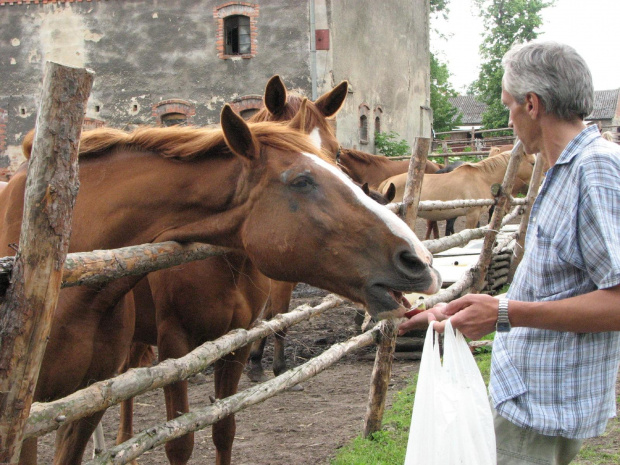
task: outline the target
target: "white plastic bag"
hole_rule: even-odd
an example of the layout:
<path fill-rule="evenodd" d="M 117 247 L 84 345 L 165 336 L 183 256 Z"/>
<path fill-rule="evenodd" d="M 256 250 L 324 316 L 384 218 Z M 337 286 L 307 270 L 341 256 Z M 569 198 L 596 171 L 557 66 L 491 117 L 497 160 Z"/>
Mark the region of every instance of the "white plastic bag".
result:
<path fill-rule="evenodd" d="M 405 461 L 405 465 L 496 465 L 496 447 L 493 420 L 485 384 L 467 343 L 461 333 L 457 329 L 456 336 L 449 319 L 445 325 L 443 367 L 440 360 L 438 339 L 439 335 L 433 330 L 433 323 L 429 325 L 424 344 L 416 391 Z"/>

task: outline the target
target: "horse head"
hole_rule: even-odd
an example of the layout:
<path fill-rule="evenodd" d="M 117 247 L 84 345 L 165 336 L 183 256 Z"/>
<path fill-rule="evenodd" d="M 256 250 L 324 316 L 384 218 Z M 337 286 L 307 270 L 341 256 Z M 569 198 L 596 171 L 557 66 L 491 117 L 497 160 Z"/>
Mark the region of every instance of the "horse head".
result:
<path fill-rule="evenodd" d="M 340 145 L 337 139 L 333 128 L 328 119 L 335 116 L 341 108 L 346 98 L 348 90 L 348 81 L 342 81 L 339 85 L 324 94 L 314 102 L 308 101 L 305 114 L 298 127 L 303 131 L 309 133 L 318 128 L 322 143 L 322 147 L 332 158 L 336 158 Z M 251 117 L 250 122 L 273 121 L 290 121 L 299 113 L 304 97 L 297 94 L 288 92 L 282 80 L 279 75 L 275 75 L 267 83 L 263 99 L 265 107 Z"/>
<path fill-rule="evenodd" d="M 282 281 L 303 282 L 338 293 L 352 300 L 366 305 L 370 313 L 381 317 L 401 315 L 406 311 L 400 302 L 403 293 L 412 292 L 434 293 L 440 288 L 441 280 L 437 272 L 431 267 L 432 257 L 408 226 L 394 214 L 372 200 L 315 147 L 307 145 L 320 142 L 291 128 L 290 138 L 298 137 L 301 141 L 296 151 L 292 138 L 288 148 L 269 142 L 268 133 L 260 134 L 260 126 L 248 124 L 226 105 L 222 112 L 221 120 L 226 142 L 232 152 L 246 163 L 248 173 L 261 173 L 260 179 L 253 179 L 240 231 L 243 248 L 255 265 L 267 276 Z"/>

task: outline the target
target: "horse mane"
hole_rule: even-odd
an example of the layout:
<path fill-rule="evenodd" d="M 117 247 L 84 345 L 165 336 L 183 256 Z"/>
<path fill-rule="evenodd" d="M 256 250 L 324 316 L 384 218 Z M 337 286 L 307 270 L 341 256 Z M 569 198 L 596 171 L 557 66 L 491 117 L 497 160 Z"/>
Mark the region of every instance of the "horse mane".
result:
<path fill-rule="evenodd" d="M 80 156 L 85 156 L 97 154 L 117 148 L 124 148 L 156 152 L 163 157 L 187 160 L 208 155 L 215 152 L 228 151 L 222 130 L 218 128 L 204 128 L 181 126 L 171 126 L 169 127 L 142 127 L 130 132 L 105 127 L 83 132 L 80 143 Z M 284 124 L 276 122 L 249 123 L 250 131 L 260 144 L 268 146 L 284 151 L 312 153 L 332 164 L 332 160 L 313 144 L 309 138 L 298 131 Z M 26 158 L 30 156 L 34 134 L 33 130 L 24 138 L 22 149 Z"/>
<path fill-rule="evenodd" d="M 491 173 L 497 171 L 498 169 L 507 167 L 511 152 L 504 152 L 497 155 L 490 157 L 488 157 L 478 162 L 474 163 L 465 163 L 462 165 L 455 168 L 454 171 L 462 169 L 466 167 L 470 167 L 482 171 L 486 173 Z"/>

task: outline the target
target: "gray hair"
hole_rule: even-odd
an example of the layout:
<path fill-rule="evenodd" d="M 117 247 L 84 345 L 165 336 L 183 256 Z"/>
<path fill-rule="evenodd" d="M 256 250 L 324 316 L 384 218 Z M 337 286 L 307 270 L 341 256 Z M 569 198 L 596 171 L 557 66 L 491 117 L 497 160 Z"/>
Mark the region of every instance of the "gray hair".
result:
<path fill-rule="evenodd" d="M 591 73 L 584 59 L 570 46 L 553 42 L 535 42 L 517 45 L 507 52 L 503 59 L 503 65 L 505 70 L 503 79 L 504 89 L 520 104 L 524 103 L 527 92 L 535 93 L 542 100 L 546 113 L 553 114 L 564 120 L 570 120 L 577 116 L 582 120 L 593 111 L 594 93 Z"/>

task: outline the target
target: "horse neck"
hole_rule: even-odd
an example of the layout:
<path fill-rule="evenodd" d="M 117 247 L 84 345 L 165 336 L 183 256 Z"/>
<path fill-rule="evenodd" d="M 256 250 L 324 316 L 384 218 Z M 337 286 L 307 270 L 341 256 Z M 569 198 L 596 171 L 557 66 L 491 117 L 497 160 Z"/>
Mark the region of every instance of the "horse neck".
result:
<path fill-rule="evenodd" d="M 488 159 L 496 162 L 495 166 L 491 166 L 487 163 L 483 165 L 479 164 L 473 164 L 463 165 L 455 169 L 453 172 L 460 170 L 467 170 L 470 175 L 486 185 L 490 186 L 497 183 L 501 183 L 503 181 L 507 168 L 507 164 L 498 159 Z"/>
<path fill-rule="evenodd" d="M 80 179 L 81 185 L 74 214 L 74 229 L 86 233 L 73 236 L 71 243 L 73 250 L 119 247 L 143 243 L 173 240 L 182 242 L 197 241 L 235 247 L 239 245 L 237 230 L 246 212 L 243 201 L 248 199 L 244 189 L 236 183 L 243 168 L 235 157 L 181 161 L 168 160 L 153 154 L 143 153 L 131 154 L 119 152 L 102 157 L 80 161 Z M 103 229 L 94 218 L 106 221 Z"/>

